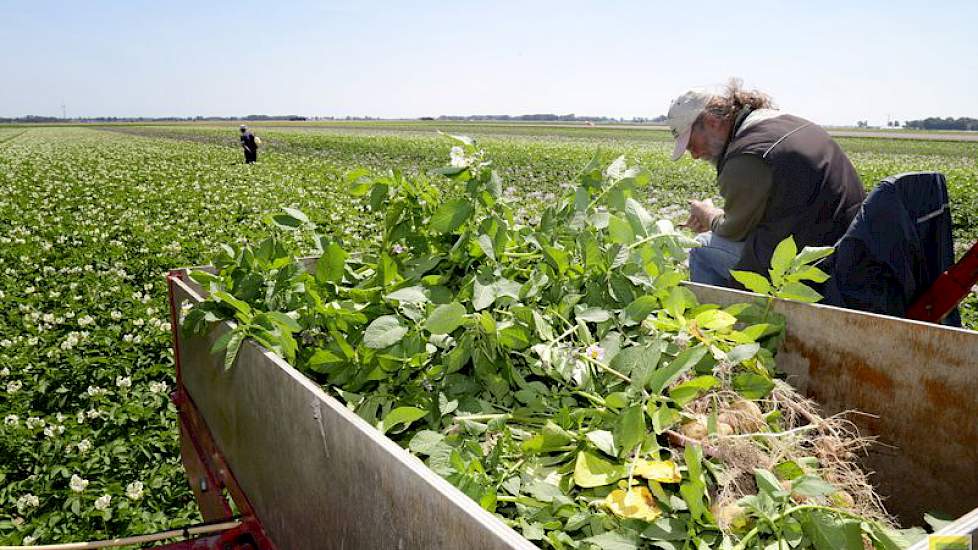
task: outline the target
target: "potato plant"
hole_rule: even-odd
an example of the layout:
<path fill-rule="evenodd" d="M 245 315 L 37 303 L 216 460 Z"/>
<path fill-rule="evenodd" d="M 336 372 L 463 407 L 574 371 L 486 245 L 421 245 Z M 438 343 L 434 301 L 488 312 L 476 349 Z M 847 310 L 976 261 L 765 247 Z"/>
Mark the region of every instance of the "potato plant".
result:
<path fill-rule="evenodd" d="M 352 171 L 347 178 L 349 193 L 382 214 L 381 237 L 361 252 L 319 230 L 305 213 L 291 208 L 266 219 L 283 231 L 254 246 L 225 246 L 213 261 L 218 273 L 192 272 L 211 297 L 186 314 L 183 330 L 201 335 L 221 319 L 237 323 L 213 347 L 231 369 L 243 339 L 252 338 L 292 363 L 474 500 L 543 548 L 736 548 L 895 549 L 905 545 L 859 472 L 853 473 L 841 452 L 825 452 L 827 443 L 852 448 L 828 420 L 819 418 L 777 375 L 773 357 L 785 323 L 762 303 L 721 307 L 702 303 L 683 285 L 686 250 L 695 244 L 666 221 L 656 220 L 637 199 L 652 175 L 619 157 L 607 166 L 589 162 L 573 186 L 542 211 L 536 223 L 520 223 L 489 158 L 470 138 L 456 137 L 449 165 L 430 176 Z M 789 240 L 778 249 L 767 288 L 772 295 L 815 300 L 801 281 L 824 279 L 813 263 L 831 250 L 806 249 L 798 253 Z M 301 258 L 307 251 L 319 257 L 309 270 Z M 438 181 L 444 175 L 456 184 L 446 187 Z"/>

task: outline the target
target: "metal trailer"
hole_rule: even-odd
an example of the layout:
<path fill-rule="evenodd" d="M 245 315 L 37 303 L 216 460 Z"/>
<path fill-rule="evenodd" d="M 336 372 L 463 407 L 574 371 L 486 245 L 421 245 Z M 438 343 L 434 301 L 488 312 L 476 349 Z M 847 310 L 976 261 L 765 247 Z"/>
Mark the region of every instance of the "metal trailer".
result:
<path fill-rule="evenodd" d="M 209 353 L 214 340 L 231 328 L 228 322 L 216 327 L 205 337 L 181 337 L 181 306 L 200 302 L 206 294 L 182 268 L 168 276 L 178 384 L 173 398 L 179 408 L 183 462 L 205 521 L 222 521 L 239 516 L 243 522 L 232 532 L 179 548 L 378 549 L 519 549 L 536 547 L 318 387 L 279 357 L 250 341 L 243 344 L 234 369 L 223 370 L 223 357 Z M 831 307 L 777 300 L 773 309 L 787 317 L 787 335 L 776 361 L 792 383 L 830 414 L 855 409 L 873 416 L 853 416 L 863 434 L 879 438 L 863 462 L 890 511 L 905 525 L 921 525 L 923 512 L 938 510 L 962 517 L 941 533 L 978 534 L 978 332 Z M 702 302 L 723 305 L 757 299 L 753 294 L 703 285 L 688 285 Z"/>

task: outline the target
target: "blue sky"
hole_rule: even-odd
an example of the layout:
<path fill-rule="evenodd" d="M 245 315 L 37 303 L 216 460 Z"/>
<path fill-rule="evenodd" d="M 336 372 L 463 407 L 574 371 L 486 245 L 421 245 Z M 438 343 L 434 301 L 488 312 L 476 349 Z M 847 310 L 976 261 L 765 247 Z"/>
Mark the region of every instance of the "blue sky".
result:
<path fill-rule="evenodd" d="M 0 0 L 0 116 L 59 115 L 63 101 L 70 116 L 129 116 L 271 114 L 406 116 L 546 112 L 635 117 L 664 114 L 671 99 L 689 87 L 720 84 L 733 75 L 770 93 L 782 108 L 825 124 L 849 124 L 864 118 L 876 123 L 934 115 L 978 117 L 978 1 L 727 2 L 422 1 L 380 2 L 194 2 L 172 1 L 65 2 Z"/>

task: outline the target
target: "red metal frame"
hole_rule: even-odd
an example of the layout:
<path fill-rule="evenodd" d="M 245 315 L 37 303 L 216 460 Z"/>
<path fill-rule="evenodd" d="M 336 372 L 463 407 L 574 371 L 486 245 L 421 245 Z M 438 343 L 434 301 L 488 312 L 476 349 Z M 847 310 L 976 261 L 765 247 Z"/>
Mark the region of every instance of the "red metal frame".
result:
<path fill-rule="evenodd" d="M 158 547 L 171 550 L 277 550 L 265 533 L 252 505 L 238 484 L 206 424 L 183 385 L 179 344 L 179 323 L 180 305 L 174 301 L 174 281 L 183 279 L 180 271 L 171 271 L 167 276 L 171 325 L 171 333 L 177 377 L 177 386 L 171 397 L 178 409 L 181 443 L 181 457 L 190 483 L 204 520 L 209 522 L 235 519 L 235 513 L 225 494 L 229 495 L 239 512 L 240 525 L 222 533 L 182 541 Z"/>
<path fill-rule="evenodd" d="M 936 323 L 941 321 L 970 293 L 972 288 L 978 281 L 978 241 L 971 248 L 957 263 L 941 274 L 931 287 L 915 301 L 913 305 L 908 309 L 906 318 Z"/>

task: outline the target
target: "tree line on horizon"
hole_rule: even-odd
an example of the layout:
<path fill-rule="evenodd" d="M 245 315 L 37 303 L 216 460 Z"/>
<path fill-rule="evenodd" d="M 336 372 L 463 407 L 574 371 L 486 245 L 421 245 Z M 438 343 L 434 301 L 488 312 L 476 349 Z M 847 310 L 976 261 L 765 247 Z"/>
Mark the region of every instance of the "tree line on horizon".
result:
<path fill-rule="evenodd" d="M 963 117 L 956 118 L 948 117 L 943 118 L 937 117 L 930 117 L 920 120 L 907 121 L 904 125 L 908 128 L 927 130 L 949 130 L 978 131 L 978 119 Z"/>
<path fill-rule="evenodd" d="M 68 119 L 50 116 L 28 115 L 20 117 L 0 117 L 0 123 L 107 123 L 130 122 L 247 121 L 297 121 L 320 120 L 373 121 L 386 120 L 380 117 L 360 116 L 333 117 L 335 116 L 311 117 L 300 115 L 259 115 L 254 114 L 241 117 L 202 116 L 182 117 L 78 117 Z M 659 124 L 666 122 L 666 116 L 621 118 L 601 116 L 580 116 L 573 114 L 560 115 L 547 113 L 543 114 L 511 115 L 441 115 L 437 117 L 425 116 L 417 118 L 423 121 L 508 121 L 531 122 L 583 122 L 606 123 L 622 122 Z M 924 119 L 906 121 L 903 126 L 909 129 L 934 130 L 978 131 L 978 119 L 966 117 L 929 117 Z M 868 121 L 859 121 L 856 127 L 869 127 Z M 891 122 L 888 126 L 898 127 L 900 122 Z"/>

